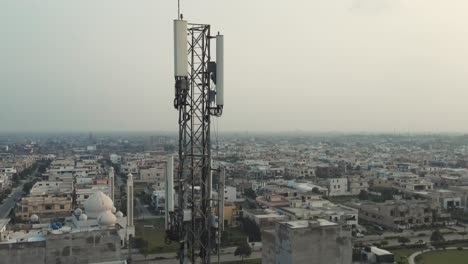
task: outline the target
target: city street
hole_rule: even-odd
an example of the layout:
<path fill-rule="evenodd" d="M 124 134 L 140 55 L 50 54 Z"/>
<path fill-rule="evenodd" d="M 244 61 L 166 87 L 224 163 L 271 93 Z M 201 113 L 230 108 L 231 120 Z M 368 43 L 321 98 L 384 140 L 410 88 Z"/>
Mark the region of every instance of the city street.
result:
<path fill-rule="evenodd" d="M 11 209 L 14 208 L 17 199 L 20 198 L 23 194 L 22 190 L 24 183 L 22 183 L 16 188 L 12 190 L 12 192 L 9 197 L 5 198 L 0 206 L 0 218 L 7 218 L 9 214 Z"/>
<path fill-rule="evenodd" d="M 11 210 L 15 207 L 16 201 L 18 198 L 22 197 L 23 193 L 23 188 L 24 184 L 28 181 L 35 175 L 36 175 L 37 171 L 37 167 L 34 172 L 31 174 L 27 176 L 25 180 L 21 180 L 20 185 L 13 189 L 11 193 L 8 197 L 4 199 L 0 206 L 0 218 L 7 218 Z"/>

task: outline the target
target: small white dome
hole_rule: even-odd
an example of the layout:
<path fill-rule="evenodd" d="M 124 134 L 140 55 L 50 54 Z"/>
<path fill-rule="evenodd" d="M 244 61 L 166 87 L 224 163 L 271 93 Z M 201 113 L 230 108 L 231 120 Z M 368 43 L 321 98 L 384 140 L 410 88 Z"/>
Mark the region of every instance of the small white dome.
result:
<path fill-rule="evenodd" d="M 34 214 L 30 216 L 30 221 L 35 222 L 39 221 L 39 219 L 38 215 Z"/>
<path fill-rule="evenodd" d="M 98 222 L 100 225 L 109 226 L 114 225 L 116 222 L 116 216 L 109 211 L 104 211 L 98 218 Z"/>
<path fill-rule="evenodd" d="M 119 211 L 115 214 L 117 218 L 122 218 L 123 217 L 123 213 L 120 211 Z"/>
<path fill-rule="evenodd" d="M 117 211 L 115 206 L 114 206 L 111 211 L 113 212 L 111 213 L 116 213 L 116 211 Z"/>
<path fill-rule="evenodd" d="M 102 213 L 106 211 L 111 211 L 113 207 L 113 201 L 106 195 L 102 192 L 101 191 L 97 191 L 85 201 L 84 206 L 86 214 L 91 218 L 96 218 Z"/>
<path fill-rule="evenodd" d="M 80 221 L 86 221 L 88 218 L 86 214 L 81 214 L 79 218 Z"/>
<path fill-rule="evenodd" d="M 75 215 L 80 216 L 83 212 L 81 208 L 77 208 L 74 212 Z"/>
<path fill-rule="evenodd" d="M 70 233 L 71 231 L 71 227 L 69 226 L 63 226 L 61 230 L 62 230 L 63 233 Z"/>

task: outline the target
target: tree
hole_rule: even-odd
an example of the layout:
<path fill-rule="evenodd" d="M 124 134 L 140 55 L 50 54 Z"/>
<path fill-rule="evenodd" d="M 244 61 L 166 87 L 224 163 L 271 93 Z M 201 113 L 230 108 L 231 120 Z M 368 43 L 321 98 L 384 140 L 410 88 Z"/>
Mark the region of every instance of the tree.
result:
<path fill-rule="evenodd" d="M 245 196 L 246 196 L 254 200 L 255 200 L 257 195 L 256 196 L 256 192 L 251 188 L 247 188 L 249 189 L 245 189 L 244 192 Z"/>
<path fill-rule="evenodd" d="M 446 240 L 438 229 L 431 234 L 430 240 L 433 245 L 437 245 L 444 242 Z"/>
<path fill-rule="evenodd" d="M 404 245 L 405 244 L 411 242 L 409 241 L 411 240 L 406 237 L 399 237 L 398 240 L 398 242 Z"/>
<path fill-rule="evenodd" d="M 317 194 L 321 194 L 320 190 L 318 189 L 320 188 L 315 187 L 312 189 L 312 193 Z"/>
<path fill-rule="evenodd" d="M 247 234 L 250 242 L 256 242 L 261 241 L 261 232 L 259 227 L 255 221 L 249 218 L 241 218 L 242 228 L 245 234 Z"/>
<path fill-rule="evenodd" d="M 29 195 L 30 191 L 34 185 L 38 180 L 39 179 L 34 179 L 34 180 L 26 182 L 23 186 L 23 192 Z"/>
<path fill-rule="evenodd" d="M 367 191 L 363 190 L 361 190 L 358 196 L 359 200 L 367 200 L 369 199 L 369 195 Z"/>
<path fill-rule="evenodd" d="M 23 191 L 25 194 L 29 194 L 30 191 L 33 185 L 33 183 L 31 182 L 26 182 L 23 186 Z"/>
<path fill-rule="evenodd" d="M 149 254 L 149 243 L 148 241 L 143 239 L 144 238 L 135 238 L 133 241 L 133 247 L 139 249 L 140 253 L 145 256 L 145 260 Z"/>
<path fill-rule="evenodd" d="M 382 191 L 382 197 L 384 201 L 388 200 L 392 200 L 393 198 L 394 191 L 392 189 L 386 188 Z"/>
<path fill-rule="evenodd" d="M 139 249 L 140 253 L 145 257 L 145 261 L 146 260 L 149 254 L 149 249 L 147 244 L 145 247 Z"/>
<path fill-rule="evenodd" d="M 251 255 L 252 251 L 250 247 L 247 242 L 248 241 L 245 241 L 237 247 L 234 253 L 235 256 L 240 256 L 242 260 L 242 262 L 244 262 L 244 258 L 247 257 L 249 257 Z"/>
<path fill-rule="evenodd" d="M 127 212 L 127 196 L 126 192 L 121 192 L 121 195 L 120 204 L 119 208 L 121 212 Z"/>
<path fill-rule="evenodd" d="M 19 175 L 16 173 L 15 172 L 12 176 L 13 187 L 14 187 L 18 186 L 19 182 L 20 178 L 19 180 Z"/>
<path fill-rule="evenodd" d="M 39 167 L 38 168 L 38 172 L 42 174 L 46 172 L 47 169 L 50 165 L 50 161 L 48 161 L 40 163 Z"/>

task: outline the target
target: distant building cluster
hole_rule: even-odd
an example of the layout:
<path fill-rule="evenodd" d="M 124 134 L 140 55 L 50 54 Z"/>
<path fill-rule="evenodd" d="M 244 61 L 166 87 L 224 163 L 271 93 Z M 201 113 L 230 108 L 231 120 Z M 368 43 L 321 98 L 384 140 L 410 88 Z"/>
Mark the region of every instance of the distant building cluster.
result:
<path fill-rule="evenodd" d="M 114 168 L 108 165 L 102 155 L 96 153 L 96 148 L 87 148 L 83 152 L 73 148 L 66 155 L 56 154 L 33 154 L 17 155 L 10 147 L 8 153 L 0 153 L 0 169 L 4 187 L 10 194 L 0 206 L 0 230 L 0 257 L 4 263 L 99 263 L 103 262 L 116 263 L 124 263 L 125 257 L 120 249 L 129 246 L 131 237 L 135 237 L 134 214 L 133 178 L 130 173 L 126 178 L 126 183 L 117 184 Z M 115 203 L 117 194 L 122 192 L 119 186 L 124 187 L 125 205 Z M 124 208 L 123 212 L 116 208 Z"/>
<path fill-rule="evenodd" d="M 342 136 L 313 138 L 286 136 L 231 136 L 220 139 L 213 145 L 212 188 L 212 199 L 220 204 L 215 210 L 222 210 L 222 217 L 212 220 L 221 232 L 243 229 L 247 225 L 257 225 L 261 241 L 248 241 L 264 263 L 391 263 L 395 260 L 392 253 L 377 246 L 384 238 L 406 236 L 413 241 L 423 240 L 414 233 L 441 228 L 456 228 L 461 221 L 468 218 L 468 145 L 430 137 L 414 138 L 410 141 L 390 136 Z M 26 144 L 0 143 L 0 193 L 5 200 L 0 207 L 0 256 L 14 263 L 28 262 L 41 258 L 53 258 L 60 251 L 59 261 L 67 263 L 73 259 L 107 261 L 121 261 L 128 257 L 125 249 L 135 232 L 134 218 L 160 218 L 166 214 L 166 163 L 169 156 L 174 156 L 174 188 L 178 189 L 178 161 L 176 140 L 171 136 L 102 137 L 91 135 L 83 138 L 72 137 L 30 141 Z M 219 175 L 224 169 L 226 177 L 220 184 Z M 392 246 L 398 245 L 398 240 L 389 241 Z M 195 193 L 200 190 L 200 186 L 194 186 Z M 108 244 L 105 249 L 100 242 Z"/>
<path fill-rule="evenodd" d="M 360 142 L 364 137 L 356 140 L 346 139 L 310 142 L 306 143 L 296 139 L 270 141 L 263 138 L 256 138 L 223 142 L 219 148 L 219 163 L 229 171 L 228 183 L 242 192 L 251 189 L 257 196 L 252 200 L 259 209 L 242 208 L 239 218 L 245 217 L 254 220 L 263 230 L 263 262 L 268 263 L 352 263 L 351 253 L 352 243 L 336 243 L 336 241 L 366 241 L 366 234 L 376 227 L 389 232 L 451 226 L 457 222 L 457 217 L 467 212 L 468 176 L 468 146 L 449 146 L 442 144 L 433 147 L 423 140 L 405 144 L 396 139 L 371 138 Z M 393 255 L 387 251 L 374 247 L 362 248 L 362 256 L 375 263 L 393 262 Z M 322 237 L 318 235 L 309 235 L 299 238 L 298 234 L 322 229 L 337 229 L 332 233 L 338 236 Z M 345 258 L 333 260 L 338 251 Z M 318 258 L 324 255 L 329 262 Z M 319 245 L 328 245 L 325 250 Z M 311 253 L 320 248 L 320 253 Z"/>

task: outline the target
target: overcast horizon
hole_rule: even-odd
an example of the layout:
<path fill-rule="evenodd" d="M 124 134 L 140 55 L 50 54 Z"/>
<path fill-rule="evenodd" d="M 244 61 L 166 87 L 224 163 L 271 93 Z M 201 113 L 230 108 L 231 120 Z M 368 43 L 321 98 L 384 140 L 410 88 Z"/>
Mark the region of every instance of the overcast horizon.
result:
<path fill-rule="evenodd" d="M 425 133 L 468 132 L 468 21 L 466 17 L 468 2 L 459 0 L 446 1 L 428 0 L 331 0 L 325 1 L 241 0 L 237 1 L 203 0 L 192 1 L 181 0 L 182 14 L 190 22 L 211 24 L 213 34 L 219 31 L 225 35 L 225 109 L 216 126 L 221 132 L 276 132 Z M 56 0 L 28 1 L 5 0 L 0 2 L 0 87 L 2 102 L 0 106 L 0 132 L 49 132 L 152 131 L 177 132 L 177 112 L 173 107 L 174 92 L 172 20 L 177 17 L 177 1 L 163 1 L 85 0 L 73 2 Z"/>

